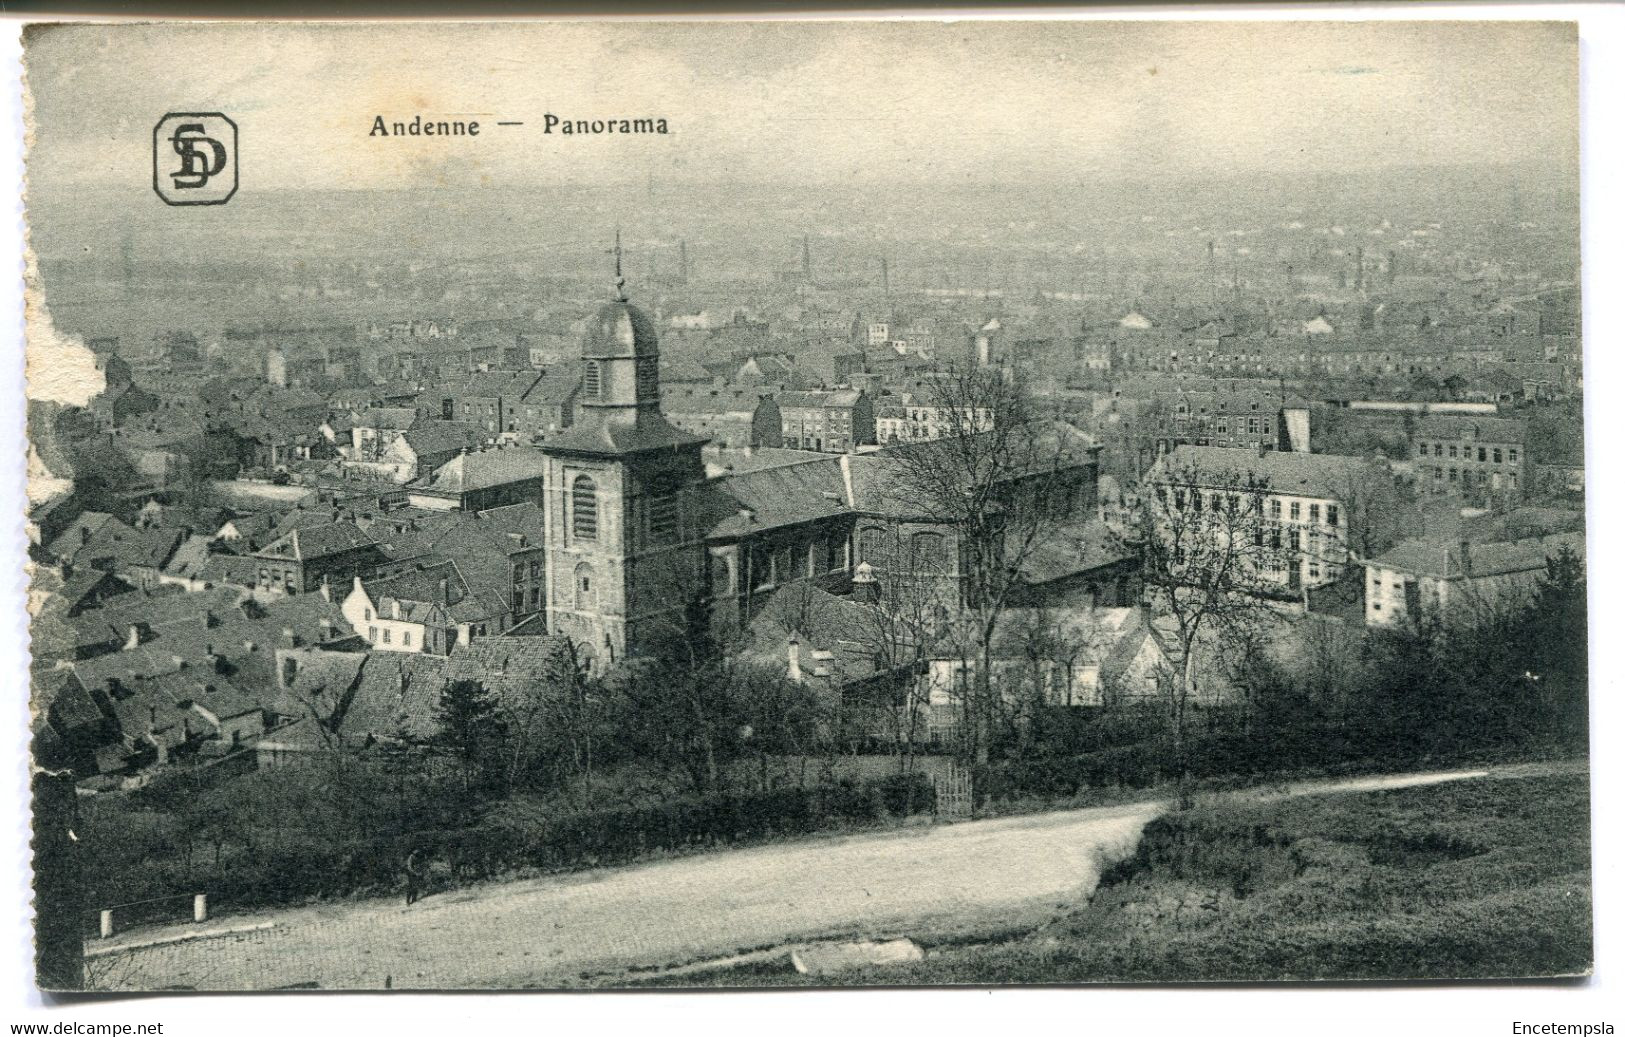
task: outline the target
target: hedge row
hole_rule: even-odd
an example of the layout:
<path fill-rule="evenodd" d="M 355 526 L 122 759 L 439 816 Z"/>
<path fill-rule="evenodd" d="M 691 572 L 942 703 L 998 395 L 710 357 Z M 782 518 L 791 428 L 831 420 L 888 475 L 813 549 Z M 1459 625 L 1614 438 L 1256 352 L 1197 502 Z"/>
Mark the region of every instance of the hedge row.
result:
<path fill-rule="evenodd" d="M 251 857 L 235 853 L 218 875 L 203 880 L 212 902 L 233 909 L 281 905 L 311 897 L 391 890 L 403 881 L 405 858 L 418 849 L 440 883 L 487 878 L 521 867 L 564 870 L 628 862 L 650 853 L 743 843 L 928 812 L 935 806 L 932 785 L 924 775 L 901 775 L 865 782 L 847 780 L 806 788 L 786 788 L 757 793 L 721 795 L 647 807 L 615 809 L 560 815 L 537 822 L 501 818 L 453 831 L 438 830 L 335 843 L 289 832 L 273 847 L 262 847 Z M 172 883 L 159 879 L 155 884 L 161 890 Z M 179 883 L 179 867 L 169 877 Z"/>

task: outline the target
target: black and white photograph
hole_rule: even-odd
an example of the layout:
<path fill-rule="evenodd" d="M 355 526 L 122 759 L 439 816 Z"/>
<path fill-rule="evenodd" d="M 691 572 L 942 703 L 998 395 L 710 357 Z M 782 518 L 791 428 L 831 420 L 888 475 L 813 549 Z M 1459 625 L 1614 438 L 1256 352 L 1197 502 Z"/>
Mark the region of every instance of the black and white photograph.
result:
<path fill-rule="evenodd" d="M 30 24 L 23 29 L 28 665 L 32 890 L 33 984 L 47 993 L 699 990 L 1581 980 L 1594 971 L 1579 30 L 1567 20 L 828 20 Z"/>

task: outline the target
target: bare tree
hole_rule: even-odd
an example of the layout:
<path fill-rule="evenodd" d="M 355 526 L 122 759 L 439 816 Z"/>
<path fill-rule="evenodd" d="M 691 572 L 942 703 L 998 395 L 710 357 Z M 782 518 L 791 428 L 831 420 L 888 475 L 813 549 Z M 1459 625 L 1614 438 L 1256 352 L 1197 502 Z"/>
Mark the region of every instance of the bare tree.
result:
<path fill-rule="evenodd" d="M 867 549 L 878 554 L 879 571 L 868 562 L 861 563 L 854 594 L 862 604 L 861 621 L 851 633 L 854 643 L 849 647 L 866 661 L 873 675 L 870 679 L 882 703 L 860 715 L 867 732 L 873 730 L 869 723 L 877 718 L 899 761 L 901 772 L 910 773 L 919 748 L 928 735 L 931 708 L 929 690 L 924 681 L 926 658 L 941 636 L 947 612 L 942 593 L 943 573 L 907 563 L 908 554 L 903 532 L 893 527 L 883 530 L 871 530 Z"/>
<path fill-rule="evenodd" d="M 508 782 L 514 785 L 526 780 L 565 789 L 577 797 L 583 807 L 590 807 L 601 748 L 609 739 L 607 728 L 610 721 L 604 692 L 573 639 L 563 639 L 537 677 L 504 688 L 497 707 L 504 723 Z"/>
<path fill-rule="evenodd" d="M 1044 733 L 1044 720 L 1052 707 L 1069 705 L 1079 665 L 1101 647 L 1098 624 L 1089 612 L 1069 616 L 1052 608 L 1016 610 L 1006 621 L 1003 637 L 1014 657 L 1002 675 L 1000 692 L 1008 737 L 1018 746 L 1019 755 L 1027 755 Z"/>
<path fill-rule="evenodd" d="M 941 437 L 895 449 L 897 492 L 922 515 L 934 516 L 954 531 L 958 547 L 954 582 L 956 592 L 945 601 L 972 675 L 963 690 L 966 755 L 980 763 L 988 759 L 988 739 L 997 705 L 992 684 L 993 645 L 1002 615 L 1019 580 L 1019 571 L 1048 533 L 1071 513 L 1083 467 L 1091 462 L 1087 440 L 1068 425 L 1039 417 L 1023 384 L 988 368 L 944 371 L 935 381 L 930 400 Z"/>
<path fill-rule="evenodd" d="M 1350 554 L 1355 562 L 1375 557 L 1393 545 L 1399 537 L 1404 504 L 1385 465 L 1380 461 L 1373 461 L 1369 465 L 1345 472 L 1333 487 L 1342 506 L 1344 531 L 1340 544 L 1327 544 L 1331 550 L 1343 549 L 1335 561 L 1342 565 Z"/>
<path fill-rule="evenodd" d="M 1168 672 L 1159 683 L 1167 714 L 1171 755 L 1182 801 L 1188 799 L 1190 708 L 1197 690 L 1197 651 L 1207 638 L 1235 632 L 1271 608 L 1268 600 L 1283 589 L 1273 575 L 1299 563 L 1299 552 L 1293 545 L 1294 532 L 1284 531 L 1267 506 L 1271 496 L 1267 481 L 1245 470 L 1207 470 L 1169 454 L 1150 475 L 1151 492 L 1143 495 L 1140 539 L 1143 546 L 1144 578 L 1157 613 L 1166 619 L 1157 632 L 1168 658 Z"/>

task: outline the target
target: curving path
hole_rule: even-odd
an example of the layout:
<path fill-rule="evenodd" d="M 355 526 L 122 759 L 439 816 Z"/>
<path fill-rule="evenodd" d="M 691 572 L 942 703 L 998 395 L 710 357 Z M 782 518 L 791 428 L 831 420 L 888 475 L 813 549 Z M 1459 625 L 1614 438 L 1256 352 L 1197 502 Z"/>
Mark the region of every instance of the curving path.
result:
<path fill-rule="evenodd" d="M 1154 802 L 815 839 L 453 891 L 404 908 L 400 900 L 358 902 L 274 912 L 238 919 L 187 929 L 137 931 L 90 947 L 90 982 L 101 989 L 262 989 L 316 985 L 324 989 L 395 989 L 557 986 L 642 968 L 662 967 L 820 936 L 879 936 L 1034 925 L 1093 892 L 1102 866 L 1131 853 L 1145 824 L 1166 807 Z M 1265 795 L 1281 796 L 1360 791 L 1485 776 L 1486 770 L 1301 783 Z"/>

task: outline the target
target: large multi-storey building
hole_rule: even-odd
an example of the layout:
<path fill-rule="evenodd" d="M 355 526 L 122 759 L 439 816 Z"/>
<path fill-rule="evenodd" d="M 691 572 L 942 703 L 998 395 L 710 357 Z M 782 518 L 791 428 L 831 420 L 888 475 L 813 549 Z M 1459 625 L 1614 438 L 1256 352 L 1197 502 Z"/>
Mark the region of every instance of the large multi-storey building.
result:
<path fill-rule="evenodd" d="M 775 399 L 781 416 L 783 444 L 792 448 L 835 453 L 850 452 L 860 445 L 875 443 L 875 406 L 861 389 L 843 389 L 782 392 Z"/>
<path fill-rule="evenodd" d="M 1475 416 L 1428 415 L 1418 421 L 1410 442 L 1419 485 L 1426 492 L 1440 494 L 1461 492 L 1469 494 L 1502 491 L 1520 493 L 1528 486 L 1527 425 L 1520 420 Z"/>
<path fill-rule="evenodd" d="M 1351 504 L 1367 492 L 1366 487 L 1386 477 L 1372 462 L 1362 458 L 1252 449 L 1182 446 L 1161 458 L 1147 476 L 1158 508 L 1179 518 L 1157 522 L 1159 535 L 1172 539 L 1182 537 L 1204 541 L 1199 553 L 1212 554 L 1212 544 L 1228 535 L 1236 539 L 1232 549 L 1259 584 L 1296 593 L 1335 582 L 1349 563 Z M 1171 543 L 1173 558 L 1193 549 L 1190 544 Z"/>

